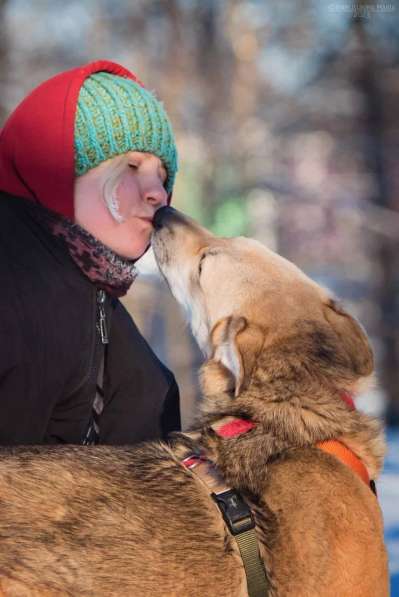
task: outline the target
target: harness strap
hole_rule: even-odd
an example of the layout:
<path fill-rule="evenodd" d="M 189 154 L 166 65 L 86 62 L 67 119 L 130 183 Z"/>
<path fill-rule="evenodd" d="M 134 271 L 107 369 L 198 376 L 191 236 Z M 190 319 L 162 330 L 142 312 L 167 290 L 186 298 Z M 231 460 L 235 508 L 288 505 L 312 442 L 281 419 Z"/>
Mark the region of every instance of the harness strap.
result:
<path fill-rule="evenodd" d="M 233 535 L 238 545 L 243 563 L 246 576 L 248 593 L 249 597 L 267 597 L 270 586 L 263 563 L 260 557 L 258 542 L 255 529 L 255 522 L 251 510 L 239 492 L 233 489 L 230 489 L 222 493 L 217 494 L 213 493 L 211 495 L 219 507 L 230 531 Z"/>
<path fill-rule="evenodd" d="M 219 508 L 227 526 L 237 543 L 244 567 L 249 597 L 268 597 L 270 586 L 263 563 L 260 557 L 258 543 L 255 528 L 255 522 L 250 508 L 239 492 L 226 486 L 224 481 L 214 463 L 203 456 L 192 454 L 183 460 L 181 464 L 192 471 L 206 487 L 211 496 Z"/>
<path fill-rule="evenodd" d="M 248 592 L 249 597 L 267 597 L 270 588 L 264 567 L 258 555 L 258 544 L 256 534 L 254 529 L 252 529 L 241 533 L 235 537 L 238 544 L 241 555 L 244 565 L 246 575 Z"/>
<path fill-rule="evenodd" d="M 363 463 L 352 450 L 348 448 L 345 444 L 338 440 L 327 440 L 316 443 L 316 447 L 329 454 L 333 455 L 347 466 L 365 482 L 370 487 L 372 487 L 367 469 Z"/>

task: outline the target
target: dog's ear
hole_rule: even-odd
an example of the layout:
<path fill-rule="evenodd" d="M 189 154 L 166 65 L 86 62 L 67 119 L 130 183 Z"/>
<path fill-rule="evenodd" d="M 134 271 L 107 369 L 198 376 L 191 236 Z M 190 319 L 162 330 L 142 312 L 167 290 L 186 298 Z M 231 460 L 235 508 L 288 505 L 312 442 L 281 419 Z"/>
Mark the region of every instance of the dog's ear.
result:
<path fill-rule="evenodd" d="M 249 325 L 247 320 L 243 317 L 239 317 L 232 316 L 223 319 L 216 323 L 211 333 L 211 342 L 213 349 L 213 353 L 211 361 L 216 365 L 222 365 L 230 377 L 228 389 L 234 389 L 234 396 L 238 396 L 250 378 L 258 355 L 263 344 L 264 337 L 262 331 L 255 326 Z"/>
<path fill-rule="evenodd" d="M 373 353 L 366 334 L 360 324 L 350 315 L 345 310 L 338 302 L 332 299 L 328 299 L 324 306 L 324 316 L 338 337 L 343 348 L 349 360 L 350 366 L 353 372 L 359 376 L 366 376 L 372 373 L 374 365 Z"/>

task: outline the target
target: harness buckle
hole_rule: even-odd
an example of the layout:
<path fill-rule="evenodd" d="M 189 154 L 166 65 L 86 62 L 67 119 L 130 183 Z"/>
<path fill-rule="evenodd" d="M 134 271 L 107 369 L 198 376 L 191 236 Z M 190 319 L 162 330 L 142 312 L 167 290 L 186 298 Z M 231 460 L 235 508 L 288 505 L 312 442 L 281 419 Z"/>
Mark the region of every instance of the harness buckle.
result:
<path fill-rule="evenodd" d="M 249 507 L 239 492 L 233 489 L 228 490 L 218 494 L 212 493 L 211 496 L 217 504 L 222 514 L 224 519 L 233 535 L 237 535 L 248 530 L 255 528 L 255 522 L 253 516 Z"/>

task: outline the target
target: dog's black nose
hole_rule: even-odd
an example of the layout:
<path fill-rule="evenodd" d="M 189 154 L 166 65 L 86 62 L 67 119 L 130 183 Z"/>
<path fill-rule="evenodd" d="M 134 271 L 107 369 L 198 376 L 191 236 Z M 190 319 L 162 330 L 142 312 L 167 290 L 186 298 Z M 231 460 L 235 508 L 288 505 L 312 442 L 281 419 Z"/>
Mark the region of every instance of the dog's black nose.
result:
<path fill-rule="evenodd" d="M 155 230 L 158 230 L 166 225 L 168 221 L 176 218 L 176 211 L 174 208 L 167 206 L 162 207 L 156 211 L 152 222 Z"/>

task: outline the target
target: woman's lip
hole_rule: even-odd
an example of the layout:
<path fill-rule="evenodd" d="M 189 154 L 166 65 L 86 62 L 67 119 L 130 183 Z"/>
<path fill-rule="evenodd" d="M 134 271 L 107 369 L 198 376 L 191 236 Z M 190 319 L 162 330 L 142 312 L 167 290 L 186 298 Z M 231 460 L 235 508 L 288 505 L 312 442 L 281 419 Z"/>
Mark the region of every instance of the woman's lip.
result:
<path fill-rule="evenodd" d="M 151 217 L 140 217 L 140 219 L 145 221 L 151 224 L 153 223 L 153 218 Z"/>

